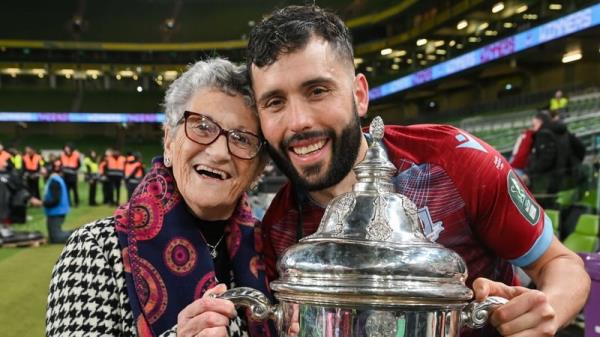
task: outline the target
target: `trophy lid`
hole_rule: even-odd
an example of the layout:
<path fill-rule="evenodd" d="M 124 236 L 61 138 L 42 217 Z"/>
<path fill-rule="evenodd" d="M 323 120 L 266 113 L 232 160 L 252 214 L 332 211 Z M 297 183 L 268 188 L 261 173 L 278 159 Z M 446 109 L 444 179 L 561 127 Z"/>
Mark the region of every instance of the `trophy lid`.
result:
<path fill-rule="evenodd" d="M 376 117 L 369 126 L 372 140 L 365 157 L 354 169 L 357 179 L 352 191 L 338 196 L 329 203 L 317 231 L 286 250 L 278 263 L 280 278 L 270 284 L 279 299 L 294 302 L 324 304 L 338 306 L 371 306 L 382 307 L 417 306 L 442 307 L 463 306 L 472 296 L 471 290 L 464 285 L 467 275 L 466 264 L 457 253 L 427 239 L 424 234 L 415 204 L 405 196 L 395 192 L 392 178 L 398 170 L 390 161 L 383 144 L 384 126 L 380 117 Z"/>

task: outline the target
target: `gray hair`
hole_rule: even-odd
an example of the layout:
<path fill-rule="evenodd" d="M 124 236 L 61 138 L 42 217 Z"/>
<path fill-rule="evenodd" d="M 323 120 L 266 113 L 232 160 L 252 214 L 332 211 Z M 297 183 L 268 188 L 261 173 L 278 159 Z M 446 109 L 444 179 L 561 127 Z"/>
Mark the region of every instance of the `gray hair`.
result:
<path fill-rule="evenodd" d="M 188 107 L 193 96 L 199 91 L 203 89 L 217 89 L 231 95 L 242 95 L 248 106 L 253 107 L 254 105 L 249 85 L 248 78 L 245 66 L 238 66 L 227 60 L 222 58 L 211 58 L 203 61 L 199 61 L 194 64 L 189 66 L 187 70 L 169 86 L 164 99 L 163 106 L 165 110 L 165 119 L 163 123 L 163 129 L 176 128 L 184 113 Z"/>

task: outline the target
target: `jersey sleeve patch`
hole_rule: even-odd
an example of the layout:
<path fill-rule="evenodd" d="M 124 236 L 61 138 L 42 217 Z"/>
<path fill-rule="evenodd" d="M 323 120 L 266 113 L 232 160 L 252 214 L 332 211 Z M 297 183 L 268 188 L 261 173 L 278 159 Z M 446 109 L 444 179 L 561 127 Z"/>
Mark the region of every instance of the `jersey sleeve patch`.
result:
<path fill-rule="evenodd" d="M 513 170 L 510 170 L 507 176 L 507 190 L 511 200 L 521 214 L 532 226 L 537 224 L 540 218 L 540 214 L 541 212 L 540 207 L 527 192 Z"/>
<path fill-rule="evenodd" d="M 546 214 L 544 217 L 544 226 L 543 231 L 529 251 L 520 257 L 516 259 L 510 261 L 510 263 L 516 266 L 523 267 L 527 266 L 534 262 L 542 256 L 546 251 L 549 247 L 554 237 L 553 230 L 552 222 Z"/>

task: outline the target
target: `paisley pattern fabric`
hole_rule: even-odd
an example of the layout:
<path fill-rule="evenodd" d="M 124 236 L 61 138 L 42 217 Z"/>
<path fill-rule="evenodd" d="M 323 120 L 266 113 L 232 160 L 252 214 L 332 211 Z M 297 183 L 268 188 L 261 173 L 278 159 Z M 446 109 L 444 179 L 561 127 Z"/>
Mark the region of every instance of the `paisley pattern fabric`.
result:
<path fill-rule="evenodd" d="M 194 300 L 203 296 L 206 291 L 217 284 L 214 263 L 199 226 L 208 222 L 197 218 L 189 210 L 177 189 L 171 170 L 164 166 L 161 157 L 153 160 L 153 166 L 133 194 L 129 202 L 116 210 L 115 215 L 117 235 L 124 262 L 127 287 L 134 318 L 139 336 L 157 336 L 177 324 L 177 314 Z M 268 288 L 263 260 L 259 254 L 262 242 L 255 240 L 261 236 L 256 234 L 257 220 L 253 217 L 246 195 L 243 195 L 225 230 L 227 250 L 231 263 L 233 282 L 236 286 L 246 286 L 260 290 L 271 298 Z M 273 335 L 272 325 L 248 321 L 249 336 L 253 337 Z"/>

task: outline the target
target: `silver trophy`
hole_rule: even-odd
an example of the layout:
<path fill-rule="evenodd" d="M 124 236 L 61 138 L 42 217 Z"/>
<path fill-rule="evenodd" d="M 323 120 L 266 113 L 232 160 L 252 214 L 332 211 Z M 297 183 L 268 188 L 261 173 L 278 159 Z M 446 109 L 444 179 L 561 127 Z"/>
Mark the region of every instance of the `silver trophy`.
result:
<path fill-rule="evenodd" d="M 507 302 L 505 298 L 491 297 L 482 302 L 470 302 L 474 293 L 464 285 L 467 275 L 466 264 L 458 254 L 426 238 L 414 203 L 405 196 L 395 192 L 392 179 L 397 170 L 389 160 L 383 144 L 384 126 L 380 117 L 375 117 L 370 126 L 372 141 L 364 160 L 354 168 L 357 179 L 352 191 L 336 197 L 329 203 L 317 231 L 287 249 L 278 262 L 279 279 L 270 284 L 279 303 L 273 306 L 261 292 L 248 288 L 234 288 L 218 297 L 231 300 L 238 305 L 249 307 L 257 320 L 274 319 L 280 336 L 323 337 L 442 337 L 458 336 L 462 326 L 473 328 L 483 327 L 493 309 Z"/>

